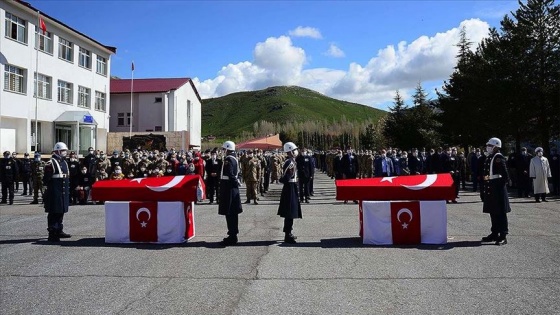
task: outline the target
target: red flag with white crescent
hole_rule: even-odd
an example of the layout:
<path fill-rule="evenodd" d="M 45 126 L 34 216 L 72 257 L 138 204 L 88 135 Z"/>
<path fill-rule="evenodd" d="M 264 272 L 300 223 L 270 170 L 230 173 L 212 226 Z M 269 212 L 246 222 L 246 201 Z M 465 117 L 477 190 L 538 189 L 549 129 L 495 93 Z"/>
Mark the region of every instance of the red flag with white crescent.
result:
<path fill-rule="evenodd" d="M 158 203 L 157 201 L 151 202 L 139 202 L 131 201 L 129 204 L 129 216 L 130 242 L 158 242 L 158 226 L 157 217 Z"/>
<path fill-rule="evenodd" d="M 40 16 L 39 15 L 40 24 L 40 28 L 42 31 L 44 36 L 47 31 L 47 28 L 45 23 L 42 17 Z"/>
<path fill-rule="evenodd" d="M 391 202 L 391 227 L 393 244 L 399 244 L 404 245 L 417 244 L 421 243 L 421 223 L 420 204 L 417 200 L 412 202 Z"/>

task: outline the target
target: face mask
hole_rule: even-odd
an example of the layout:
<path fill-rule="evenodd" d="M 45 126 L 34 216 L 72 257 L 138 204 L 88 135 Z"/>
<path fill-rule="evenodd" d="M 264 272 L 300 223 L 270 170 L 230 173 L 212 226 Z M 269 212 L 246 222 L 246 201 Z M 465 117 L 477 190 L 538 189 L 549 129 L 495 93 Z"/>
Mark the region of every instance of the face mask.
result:
<path fill-rule="evenodd" d="M 212 153 L 212 157 L 211 155 L 212 159 L 216 159 L 217 157 L 217 155 L 213 154 Z"/>
<path fill-rule="evenodd" d="M 447 151 L 447 153 L 446 151 L 447 155 L 451 155 L 451 151 Z"/>
<path fill-rule="evenodd" d="M 522 151 L 522 155 L 525 156 L 527 155 L 527 152 L 526 151 Z"/>
<path fill-rule="evenodd" d="M 407 155 L 402 155 L 402 158 L 406 159 L 407 157 Z"/>
<path fill-rule="evenodd" d="M 101 154 L 103 155 L 100 155 L 100 157 L 101 159 L 105 159 L 105 155 Z"/>
<path fill-rule="evenodd" d="M 116 174 L 120 174 L 123 172 L 119 170 L 116 170 L 115 172 Z"/>
<path fill-rule="evenodd" d="M 116 158 L 118 157 L 118 154 L 113 154 L 113 157 Z"/>
<path fill-rule="evenodd" d="M 129 178 L 133 178 L 135 176 L 133 174 L 129 174 L 128 176 Z"/>
<path fill-rule="evenodd" d="M 62 151 L 61 153 L 61 157 L 66 157 L 67 155 L 67 151 Z"/>
<path fill-rule="evenodd" d="M 486 148 L 486 152 L 489 154 L 493 153 L 493 147 L 491 146 L 487 146 Z"/>
<path fill-rule="evenodd" d="M 70 160 L 71 162 L 75 162 L 77 160 L 75 158 L 71 157 Z"/>
<path fill-rule="evenodd" d="M 40 158 L 35 158 L 35 160 L 34 158 L 35 162 L 39 162 L 40 160 Z"/>
<path fill-rule="evenodd" d="M 88 172 L 85 170 L 80 171 L 83 173 L 81 174 L 86 174 Z"/>
<path fill-rule="evenodd" d="M 144 168 L 139 169 L 143 172 L 147 169 L 145 168 Z"/>
<path fill-rule="evenodd" d="M 94 152 L 95 151 L 91 150 L 90 149 L 89 154 L 93 154 Z"/>
<path fill-rule="evenodd" d="M 478 157 L 482 156 L 481 155 L 481 152 L 477 152 L 476 155 Z"/>
<path fill-rule="evenodd" d="M 248 154 L 248 157 L 251 158 L 253 157 L 253 154 Z"/>
<path fill-rule="evenodd" d="M 412 154 L 415 158 L 417 155 L 417 153 L 415 152 Z"/>
<path fill-rule="evenodd" d="M 159 171 L 160 170 L 156 169 L 152 172 L 155 174 L 159 173 Z"/>
<path fill-rule="evenodd" d="M 537 156 L 542 157 L 543 156 L 543 152 L 537 152 Z"/>
<path fill-rule="evenodd" d="M 167 173 L 171 173 L 173 171 L 171 169 L 167 169 Z"/>
<path fill-rule="evenodd" d="M 299 153 L 297 149 L 295 150 L 293 150 L 293 156 L 296 157 L 297 157 Z"/>

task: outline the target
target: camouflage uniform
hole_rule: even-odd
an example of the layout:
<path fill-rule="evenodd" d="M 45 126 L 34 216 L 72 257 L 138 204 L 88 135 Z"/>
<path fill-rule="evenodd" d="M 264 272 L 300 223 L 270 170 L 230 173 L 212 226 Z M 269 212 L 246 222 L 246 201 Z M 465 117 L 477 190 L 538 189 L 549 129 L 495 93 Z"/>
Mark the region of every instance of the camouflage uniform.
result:
<path fill-rule="evenodd" d="M 32 172 L 33 194 L 33 200 L 30 204 L 38 204 L 38 200 L 39 190 L 41 193 L 41 198 L 44 199 L 45 190 L 43 186 L 43 180 L 44 174 L 45 162 L 41 160 L 39 155 L 35 155 L 35 159 L 32 163 Z M 37 162 L 37 157 L 39 157 L 39 159 Z"/>
<path fill-rule="evenodd" d="M 249 203 L 252 198 L 257 205 L 257 194 L 258 182 L 261 176 L 261 167 L 260 160 L 256 157 L 251 158 L 246 158 L 244 162 L 243 173 L 244 180 L 246 185 L 246 193 L 247 199 L 246 203 Z"/>

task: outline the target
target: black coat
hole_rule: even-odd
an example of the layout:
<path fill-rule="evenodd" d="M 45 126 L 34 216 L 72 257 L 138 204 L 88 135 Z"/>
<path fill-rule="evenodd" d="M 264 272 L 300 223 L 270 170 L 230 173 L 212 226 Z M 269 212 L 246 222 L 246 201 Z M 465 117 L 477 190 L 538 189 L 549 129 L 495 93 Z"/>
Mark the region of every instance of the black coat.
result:
<path fill-rule="evenodd" d="M 296 175 L 298 176 L 300 181 L 305 182 L 309 181 L 312 176 L 313 176 L 314 170 L 313 166 L 312 157 L 302 155 L 298 155 L 296 159 L 297 169 L 298 174 Z"/>
<path fill-rule="evenodd" d="M 420 157 L 416 156 L 410 156 L 408 160 L 408 165 L 410 172 L 411 175 L 415 175 L 423 173 L 422 172 L 422 161 Z"/>
<path fill-rule="evenodd" d="M 45 174 L 43 179 L 43 183 L 46 188 L 44 203 L 45 212 L 52 213 L 64 213 L 68 212 L 70 192 L 69 181 L 69 169 L 66 160 L 60 157 L 53 155 L 50 161 L 45 165 Z M 63 178 L 59 178 L 62 176 L 66 176 Z"/>
<path fill-rule="evenodd" d="M 242 208 L 239 187 L 239 183 L 238 179 L 239 173 L 238 161 L 234 156 L 229 155 L 224 158 L 220 184 L 220 200 L 218 212 L 221 215 L 229 215 L 242 213 Z"/>
<path fill-rule="evenodd" d="M 292 158 L 288 158 L 285 162 L 283 166 L 283 175 L 281 180 L 280 180 L 283 184 L 278 211 L 278 215 L 285 218 L 302 218 L 301 205 L 299 201 L 297 177 L 297 164 Z"/>
<path fill-rule="evenodd" d="M 356 178 L 358 173 L 359 173 L 359 165 L 357 157 L 353 154 L 350 153 L 345 155 L 342 158 L 342 172 L 344 176 L 345 179 L 352 179 Z"/>
<path fill-rule="evenodd" d="M 507 185 L 509 178 L 506 165 L 506 161 L 503 155 L 500 152 L 487 156 L 484 165 L 483 173 L 481 174 L 483 177 L 483 213 L 507 213 L 511 211 L 507 189 Z M 493 164 L 492 169 L 493 167 L 492 174 L 490 174 L 490 165 Z M 499 178 L 492 178 L 493 175 Z"/>
<path fill-rule="evenodd" d="M 19 173 L 18 166 L 16 160 L 10 157 L 11 158 L 3 158 L 0 162 L 0 181 L 10 183 L 8 182 L 13 182 L 16 180 Z"/>

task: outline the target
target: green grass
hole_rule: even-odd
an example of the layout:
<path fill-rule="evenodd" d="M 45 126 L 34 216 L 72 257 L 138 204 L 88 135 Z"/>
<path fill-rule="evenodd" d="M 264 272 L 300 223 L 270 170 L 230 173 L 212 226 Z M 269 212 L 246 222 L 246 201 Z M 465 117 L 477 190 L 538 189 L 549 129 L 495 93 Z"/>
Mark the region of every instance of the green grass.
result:
<path fill-rule="evenodd" d="M 311 90 L 295 86 L 278 86 L 256 91 L 234 93 L 221 97 L 202 100 L 202 136 L 211 135 L 220 137 L 240 135 L 242 131 L 253 131 L 253 124 L 261 120 L 278 123 L 313 121 L 340 121 L 344 115 L 347 121 L 362 121 L 370 119 L 376 121 L 385 116 L 387 112 L 367 106 L 334 99 Z"/>

